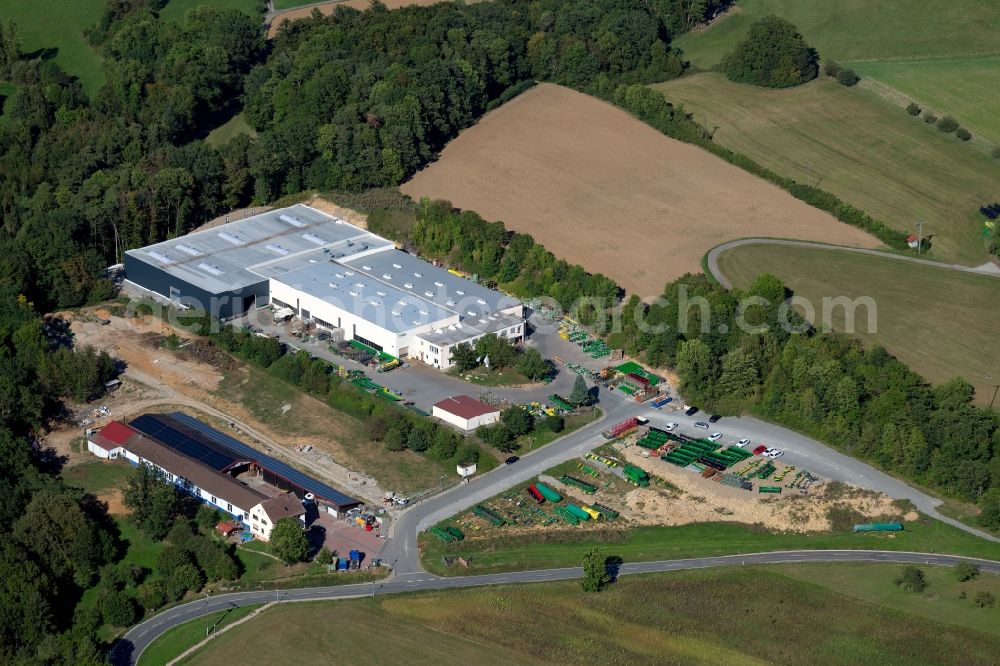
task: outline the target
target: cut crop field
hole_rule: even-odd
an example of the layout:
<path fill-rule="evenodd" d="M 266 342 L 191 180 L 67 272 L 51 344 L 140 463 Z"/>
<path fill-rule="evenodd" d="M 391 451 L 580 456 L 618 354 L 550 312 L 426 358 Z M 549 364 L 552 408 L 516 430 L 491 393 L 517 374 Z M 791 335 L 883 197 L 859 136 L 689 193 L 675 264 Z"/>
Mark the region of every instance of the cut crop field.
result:
<path fill-rule="evenodd" d="M 771 14 L 781 16 L 796 25 L 809 43 L 823 56 L 846 61 L 880 59 L 962 56 L 1000 50 L 996 36 L 996 26 L 1000 24 L 1000 3 L 983 0 L 835 0 L 740 0 L 734 8 L 708 26 L 683 36 L 675 42 L 696 67 L 706 69 L 718 63 L 737 41 L 743 37 L 753 22 Z"/>
<path fill-rule="evenodd" d="M 315 4 L 305 0 L 274 0 L 273 4 L 275 9 L 278 13 L 272 18 L 268 32 L 268 38 L 274 38 L 281 23 L 287 20 L 294 20 L 309 17 L 314 9 L 318 9 L 323 15 L 329 15 L 339 6 L 344 6 L 359 10 L 369 9 L 372 0 L 337 0 L 320 4 Z M 390 10 L 414 5 L 419 6 L 426 6 L 447 0 L 380 0 Z M 467 5 L 471 0 L 466 0 Z"/>
<path fill-rule="evenodd" d="M 869 77 L 901 93 L 938 116 L 952 115 L 975 136 L 981 136 L 991 145 L 1000 144 L 1000 116 L 996 109 L 1000 93 L 1000 56 L 904 61 L 851 62 L 847 64 L 864 77 Z"/>
<path fill-rule="evenodd" d="M 0 19 L 13 21 L 16 25 L 23 52 L 50 57 L 70 74 L 79 77 L 88 96 L 94 94 L 103 83 L 102 59 L 98 51 L 88 44 L 83 33 L 85 29 L 95 24 L 102 14 L 104 3 L 96 0 L 3 0 Z"/>
<path fill-rule="evenodd" d="M 751 236 L 795 238 L 855 246 L 878 246 L 878 240 L 796 199 L 784 191 L 692 145 L 673 140 L 614 106 L 564 87 L 542 83 L 490 113 L 448 145 L 437 160 L 400 188 L 413 198 L 447 199 L 460 208 L 475 210 L 489 220 L 502 220 L 509 229 L 530 234 L 557 256 L 613 278 L 629 292 L 644 297 L 659 295 L 667 281 L 700 269 L 699 260 L 708 249 L 726 240 Z"/>
<path fill-rule="evenodd" d="M 980 206 L 1000 199 L 1000 164 L 982 151 L 978 151 L 906 114 L 904 110 L 869 91 L 857 88 L 848 89 L 824 78 L 792 89 L 770 90 L 734 83 L 717 73 L 700 73 L 653 86 L 674 103 L 681 104 L 703 125 L 716 129 L 715 141 L 755 160 L 778 173 L 825 189 L 896 229 L 915 233 L 917 220 L 925 221 L 925 233 L 934 236 L 930 258 L 972 265 L 986 261 L 981 223 L 976 212 Z"/>
<path fill-rule="evenodd" d="M 988 664 L 1000 661 L 1000 640 L 996 636 L 889 609 L 770 571 L 750 568 L 735 570 L 720 569 L 623 578 L 599 594 L 584 594 L 576 581 L 469 589 L 357 600 L 276 605 L 215 639 L 183 663 L 216 665 L 237 653 L 252 654 L 263 662 L 310 663 L 334 660 L 354 663 L 459 664 L 777 664 L 947 664 Z M 358 640 L 374 628 L 391 628 L 393 640 Z M 337 630 L 330 630 L 331 618 L 336 618 Z"/>
<path fill-rule="evenodd" d="M 869 344 L 879 344 L 933 383 L 940 383 L 960 375 L 975 386 L 978 403 L 989 404 L 995 382 L 986 377 L 1000 367 L 1000 350 L 996 344 L 996 333 L 1000 328 L 1000 278 L 964 273 L 890 259 L 833 250 L 760 244 L 735 247 L 722 253 L 719 258 L 720 271 L 737 287 L 747 287 L 759 273 L 768 272 L 780 277 L 794 293 L 808 299 L 821 317 L 823 299 L 845 296 L 850 300 L 870 296 L 877 305 L 877 331 L 867 332 L 867 311 L 858 309 L 855 323 L 856 335 Z M 835 308 L 829 323 L 835 331 L 845 332 L 845 308 Z"/>

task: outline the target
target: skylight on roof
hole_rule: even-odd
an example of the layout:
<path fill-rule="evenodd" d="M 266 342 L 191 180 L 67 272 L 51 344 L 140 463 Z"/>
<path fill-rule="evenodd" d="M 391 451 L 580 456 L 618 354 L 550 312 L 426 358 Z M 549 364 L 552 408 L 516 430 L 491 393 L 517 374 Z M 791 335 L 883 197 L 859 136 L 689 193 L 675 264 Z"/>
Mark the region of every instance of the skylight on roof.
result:
<path fill-rule="evenodd" d="M 408 289 L 412 289 L 413 288 L 413 284 L 408 282 L 406 283 L 404 283 L 404 287 Z"/>
<path fill-rule="evenodd" d="M 486 301 L 483 299 L 479 298 L 478 300 L 477 298 L 477 303 L 481 305 L 486 305 Z"/>
<path fill-rule="evenodd" d="M 387 280 L 391 280 L 392 278 L 391 274 L 388 273 L 384 273 L 382 276 L 383 279 Z"/>
<path fill-rule="evenodd" d="M 425 291 L 424 294 L 424 295 L 428 297 L 432 297 L 434 296 L 433 292 L 429 291 Z"/>
<path fill-rule="evenodd" d="M 371 266 L 367 265 L 362 265 L 362 267 L 365 271 L 369 271 L 371 270 Z"/>
<path fill-rule="evenodd" d="M 302 227 L 306 226 L 305 222 L 296 217 L 285 214 L 279 215 L 279 219 L 293 226 L 298 227 Z"/>
<path fill-rule="evenodd" d="M 154 250 L 148 252 L 149 256 L 153 257 L 162 263 L 167 264 L 173 263 L 174 260 L 169 256 L 161 252 Z"/>
<path fill-rule="evenodd" d="M 305 233 L 302 237 L 308 241 L 315 244 L 320 245 L 324 245 L 328 242 L 326 240 L 312 233 Z"/>
<path fill-rule="evenodd" d="M 182 243 L 180 243 L 175 246 L 177 250 L 179 250 L 191 256 L 200 256 L 204 254 L 202 251 L 192 246 Z"/>
<path fill-rule="evenodd" d="M 217 236 L 234 245 L 241 245 L 245 242 L 241 238 L 236 235 L 228 233 L 229 232 L 218 232 Z"/>
<path fill-rule="evenodd" d="M 198 266 L 198 267 L 213 275 L 218 276 L 223 275 L 224 273 L 221 268 L 215 265 L 210 264 L 202 262 Z"/>
<path fill-rule="evenodd" d="M 435 281 L 434 284 L 438 287 L 444 287 L 444 283 L 443 283 L 439 281 Z"/>
<path fill-rule="evenodd" d="M 392 266 L 396 269 L 401 269 L 402 267 L 401 265 L 397 263 L 393 263 Z"/>
<path fill-rule="evenodd" d="M 465 295 L 466 292 L 462 290 L 457 290 L 457 294 L 460 295 Z"/>
<path fill-rule="evenodd" d="M 271 251 L 282 256 L 288 255 L 291 251 L 278 244 L 269 244 L 265 246 L 267 250 Z"/>
<path fill-rule="evenodd" d="M 417 278 L 421 278 L 422 276 L 423 275 L 419 272 L 414 272 L 414 276 Z"/>

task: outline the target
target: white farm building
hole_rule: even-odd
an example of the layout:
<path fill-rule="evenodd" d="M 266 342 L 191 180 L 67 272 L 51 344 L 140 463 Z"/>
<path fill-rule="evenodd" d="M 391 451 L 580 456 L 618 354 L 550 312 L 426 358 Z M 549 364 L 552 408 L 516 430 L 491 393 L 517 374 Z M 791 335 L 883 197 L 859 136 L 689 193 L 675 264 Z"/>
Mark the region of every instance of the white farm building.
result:
<path fill-rule="evenodd" d="M 275 306 L 319 327 L 342 333 L 344 340 L 355 340 L 394 357 L 416 359 L 440 369 L 449 368 L 451 347 L 491 333 L 517 341 L 525 337 L 524 309 L 519 300 L 478 284 L 398 249 L 390 241 L 303 204 L 271 211 L 125 253 L 126 279 L 132 286 L 183 307 L 201 308 L 222 319 L 239 317 L 252 307 Z"/>

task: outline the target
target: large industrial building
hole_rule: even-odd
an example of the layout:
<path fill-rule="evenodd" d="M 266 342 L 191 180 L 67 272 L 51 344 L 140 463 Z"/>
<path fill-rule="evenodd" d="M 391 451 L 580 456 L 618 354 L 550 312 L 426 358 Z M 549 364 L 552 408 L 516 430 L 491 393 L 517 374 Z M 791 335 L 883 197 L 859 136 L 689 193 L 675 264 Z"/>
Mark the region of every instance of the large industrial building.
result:
<path fill-rule="evenodd" d="M 413 358 L 442 369 L 450 366 L 450 347 L 491 333 L 514 340 L 524 339 L 524 306 L 517 300 L 395 248 L 393 242 L 302 204 L 272 211 L 125 253 L 126 281 L 135 287 L 183 307 L 204 309 L 222 320 L 240 316 L 253 306 L 287 308 L 303 320 L 398 358 Z"/>
<path fill-rule="evenodd" d="M 270 532 L 270 525 L 265 521 L 262 527 L 257 521 L 260 517 L 293 515 L 301 517 L 304 511 L 290 513 L 285 505 L 301 507 L 301 500 L 315 503 L 318 508 L 334 516 L 341 516 L 362 503 L 284 463 L 181 412 L 166 414 L 143 414 L 127 424 L 114 421 L 88 436 L 88 450 L 96 456 L 107 459 L 123 458 L 134 464 L 148 464 L 160 470 L 165 479 L 203 501 L 233 516 L 259 537 L 266 539 Z M 244 473 L 259 479 L 274 493 L 285 491 L 298 499 L 279 500 L 243 483 L 236 476 Z"/>

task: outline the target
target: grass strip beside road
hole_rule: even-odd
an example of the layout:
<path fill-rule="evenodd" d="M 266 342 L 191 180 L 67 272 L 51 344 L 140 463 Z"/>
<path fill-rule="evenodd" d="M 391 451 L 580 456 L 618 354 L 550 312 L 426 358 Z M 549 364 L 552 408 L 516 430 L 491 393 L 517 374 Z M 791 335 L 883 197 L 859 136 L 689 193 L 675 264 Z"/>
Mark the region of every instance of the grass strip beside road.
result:
<path fill-rule="evenodd" d="M 635 562 L 788 550 L 848 549 L 909 551 L 960 555 L 1000 561 L 1000 545 L 975 536 L 941 522 L 922 516 L 919 520 L 906 523 L 906 531 L 892 534 L 814 533 L 774 532 L 742 524 L 720 522 L 664 527 L 616 528 L 612 524 L 602 529 L 569 528 L 523 534 L 483 539 L 471 537 L 460 543 L 444 544 L 428 533 L 419 534 L 421 562 L 428 571 L 443 576 L 471 575 L 579 566 L 586 550 L 599 546 L 629 562 Z M 470 562 L 468 567 L 446 567 L 442 558 L 460 556 Z"/>
<path fill-rule="evenodd" d="M 148 646 L 141 654 L 138 661 L 138 666 L 161 666 L 176 658 L 186 650 L 206 637 L 208 629 L 213 627 L 216 632 L 228 625 L 252 613 L 260 605 L 249 605 L 219 611 L 184 623 L 170 629 Z"/>

